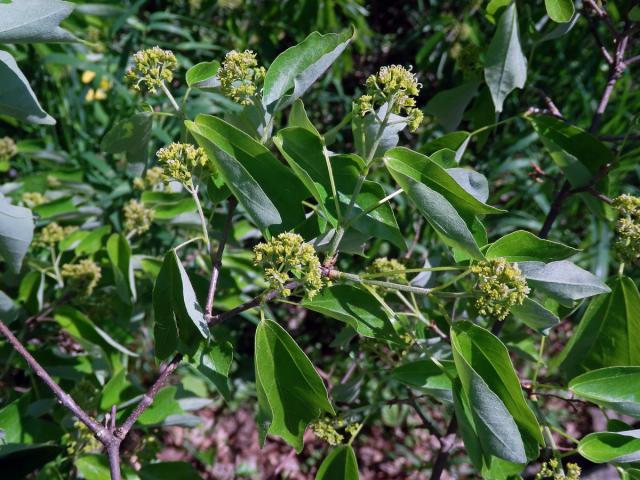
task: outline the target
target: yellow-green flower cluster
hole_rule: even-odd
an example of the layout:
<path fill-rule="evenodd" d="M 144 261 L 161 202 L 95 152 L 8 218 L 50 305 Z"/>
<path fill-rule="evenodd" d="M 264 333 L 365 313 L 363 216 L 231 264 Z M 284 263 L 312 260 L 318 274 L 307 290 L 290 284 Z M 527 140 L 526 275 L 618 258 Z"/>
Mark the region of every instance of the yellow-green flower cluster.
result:
<path fill-rule="evenodd" d="M 34 246 L 45 247 L 52 247 L 72 233 L 77 230 L 77 227 L 71 226 L 63 227 L 56 222 L 52 222 L 44 227 L 42 229 L 34 241 Z"/>
<path fill-rule="evenodd" d="M 457 68 L 462 72 L 464 78 L 473 79 L 479 78 L 482 74 L 484 66 L 481 60 L 481 48 L 471 43 L 463 46 L 461 44 L 458 53 L 457 51 L 456 64 Z"/>
<path fill-rule="evenodd" d="M 7 161 L 13 157 L 17 152 L 17 148 L 15 143 L 13 139 L 9 137 L 0 138 L 0 161 Z"/>
<path fill-rule="evenodd" d="M 382 276 L 377 275 L 372 279 L 377 280 L 383 280 L 395 283 L 406 284 L 408 283 L 405 271 L 405 266 L 396 259 L 390 259 L 386 257 L 381 257 L 374 260 L 367 270 L 367 274 L 379 274 L 386 273 Z M 374 287 L 381 292 L 385 292 L 389 289 Z"/>
<path fill-rule="evenodd" d="M 88 259 L 84 259 L 79 262 L 74 264 L 67 264 L 63 265 L 61 273 L 63 278 L 65 278 L 70 289 L 80 293 L 82 296 L 90 296 L 95 288 L 98 284 L 101 278 L 101 268 L 92 260 Z"/>
<path fill-rule="evenodd" d="M 627 263 L 637 263 L 640 259 L 640 198 L 627 194 L 623 194 L 613 200 L 613 207 L 617 210 L 618 216 L 616 227 L 616 232 L 617 236 L 615 245 L 617 253 L 622 260 Z"/>
<path fill-rule="evenodd" d="M 138 177 L 133 180 L 133 185 L 135 189 L 142 190 L 163 190 L 165 185 L 163 177 L 163 171 L 162 167 L 157 166 L 147 169 L 143 177 Z"/>
<path fill-rule="evenodd" d="M 254 263 L 264 268 L 265 276 L 272 289 L 279 291 L 280 295 L 287 297 L 291 294 L 291 289 L 285 286 L 290 282 L 296 280 L 301 282 L 307 297 L 311 299 L 326 285 L 320 271 L 320 262 L 313 247 L 305 242 L 300 235 L 292 233 L 281 233 L 266 243 L 260 243 L 254 247 Z"/>
<path fill-rule="evenodd" d="M 535 480 L 542 480 L 546 479 L 559 480 L 579 480 L 581 475 L 581 469 L 576 463 L 568 463 L 566 466 L 566 474 L 564 473 L 560 464 L 557 459 L 554 458 L 542 464 L 541 469 L 535 476 Z"/>
<path fill-rule="evenodd" d="M 134 63 L 133 67 L 126 72 L 125 81 L 130 87 L 137 91 L 144 93 L 148 92 L 152 94 L 156 94 L 158 89 L 165 82 L 171 82 L 173 78 L 173 73 L 178 65 L 176 58 L 172 51 L 168 50 L 164 50 L 157 46 L 136 52 L 133 57 Z"/>
<path fill-rule="evenodd" d="M 150 228 L 156 212 L 153 209 L 147 208 L 142 203 L 135 199 L 131 199 L 123 208 L 123 212 L 125 220 L 124 224 L 125 230 L 128 234 L 137 235 L 144 233 Z"/>
<path fill-rule="evenodd" d="M 417 108 L 415 99 L 419 94 L 421 86 L 418 82 L 415 75 L 409 70 L 399 65 L 383 66 L 377 74 L 369 76 L 366 82 L 366 93 L 355 102 L 355 112 L 363 116 L 385 103 L 390 103 L 392 113 L 406 115 L 408 125 L 411 131 L 415 131 L 423 121 L 423 112 Z"/>
<path fill-rule="evenodd" d="M 166 147 L 159 149 L 156 155 L 162 167 L 162 177 L 165 181 L 175 180 L 180 182 L 187 187 L 193 187 L 192 174 L 196 168 L 207 166 L 208 159 L 203 149 L 190 144 L 176 143 L 172 143 Z"/>
<path fill-rule="evenodd" d="M 243 105 L 247 105 L 251 103 L 251 99 L 255 96 L 258 90 L 258 86 L 262 81 L 266 73 L 264 67 L 259 67 L 255 53 L 249 49 L 242 52 L 232 50 L 225 55 L 225 58 L 218 73 L 218 78 L 220 82 L 222 93 L 235 102 Z"/>
<path fill-rule="evenodd" d="M 343 429 L 348 434 L 350 438 L 357 434 L 362 424 L 358 422 L 349 423 L 341 416 L 334 417 L 334 418 L 326 416 L 327 417 L 320 418 L 311 423 L 310 428 L 317 437 L 327 442 L 329 445 L 334 446 L 343 443 L 344 439 L 344 435 L 339 432 L 338 429 Z"/>
<path fill-rule="evenodd" d="M 510 312 L 511 307 L 522 304 L 530 291 L 524 276 L 516 264 L 511 264 L 501 257 L 480 262 L 469 269 L 478 277 L 477 286 L 481 293 L 475 304 L 479 314 L 483 316 L 492 317 L 498 320 L 504 320 Z"/>
<path fill-rule="evenodd" d="M 33 208 L 38 206 L 46 202 L 47 200 L 45 196 L 39 192 L 26 192 L 22 194 L 21 199 L 25 206 L 29 208 Z"/>

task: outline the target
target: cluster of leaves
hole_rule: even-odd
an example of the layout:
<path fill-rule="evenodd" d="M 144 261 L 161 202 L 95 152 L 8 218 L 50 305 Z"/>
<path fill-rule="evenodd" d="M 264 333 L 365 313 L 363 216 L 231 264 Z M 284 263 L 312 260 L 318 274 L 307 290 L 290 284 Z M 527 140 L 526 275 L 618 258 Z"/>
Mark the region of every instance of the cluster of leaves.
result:
<path fill-rule="evenodd" d="M 358 448 L 374 423 L 388 421 L 388 405 L 411 408 L 442 447 L 417 467 L 438 480 L 451 450 L 449 435 L 460 435 L 465 463 L 487 479 L 519 478 L 530 464 L 540 478 L 577 478 L 585 462 L 614 464 L 624 479 L 640 476 L 640 442 L 634 419 L 640 417 L 640 294 L 636 286 L 638 228 L 636 114 L 640 99 L 628 72 L 636 68 L 639 9 L 630 2 L 582 2 L 579 11 L 571 0 L 525 2 L 494 0 L 483 6 L 443 5 L 421 25 L 429 38 L 391 38 L 409 46 L 385 65 L 381 39 L 369 27 L 365 7 L 355 0 L 304 1 L 290 22 L 290 2 L 176 2 L 157 12 L 137 3 L 73 4 L 57 0 L 0 1 L 0 258 L 0 325 L 7 340 L 0 348 L 0 464 L 8 476 L 107 478 L 131 478 L 200 478 L 188 462 L 160 462 L 155 459 L 161 427 L 199 425 L 198 410 L 217 404 L 254 406 L 261 445 L 277 435 L 300 454 L 308 428 L 331 445 L 325 457 L 310 469 L 317 479 L 355 479 L 359 477 Z M 605 431 L 571 431 L 573 402 L 594 404 L 612 418 Z M 25 352 L 44 367 L 66 393 L 44 391 Z M 133 425 L 147 436 L 129 451 L 121 442 Z M 69 398 L 88 416 L 75 421 Z M 598 47 L 579 54 L 588 34 Z M 564 402 L 560 413 L 549 407 L 549 397 Z M 205 466 L 214 460 L 201 452 L 197 461 Z M 408 6 L 388 9 L 400 18 Z"/>

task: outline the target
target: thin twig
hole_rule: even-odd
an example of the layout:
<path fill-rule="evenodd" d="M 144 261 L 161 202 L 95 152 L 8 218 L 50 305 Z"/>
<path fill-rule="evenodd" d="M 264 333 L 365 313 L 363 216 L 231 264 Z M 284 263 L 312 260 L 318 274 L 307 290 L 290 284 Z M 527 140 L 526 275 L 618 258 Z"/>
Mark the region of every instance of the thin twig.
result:
<path fill-rule="evenodd" d="M 455 443 L 455 433 L 457 429 L 457 420 L 454 412 L 451 418 L 445 436 L 440 439 L 441 447 L 434 461 L 430 478 L 430 480 L 439 480 L 449 457 L 449 455 Z"/>

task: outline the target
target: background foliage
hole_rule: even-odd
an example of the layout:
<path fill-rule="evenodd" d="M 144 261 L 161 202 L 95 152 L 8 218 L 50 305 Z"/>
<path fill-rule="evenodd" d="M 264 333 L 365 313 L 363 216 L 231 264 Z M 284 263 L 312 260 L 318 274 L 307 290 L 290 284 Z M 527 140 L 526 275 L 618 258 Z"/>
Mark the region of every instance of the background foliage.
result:
<path fill-rule="evenodd" d="M 175 371 L 119 447 L 125 478 L 358 478 L 499 478 L 534 478 L 543 463 L 578 464 L 587 472 L 609 462 L 622 479 L 640 477 L 637 419 L 640 411 L 640 298 L 633 246 L 619 244 L 611 198 L 638 192 L 640 92 L 637 88 L 639 11 L 633 2 L 495 1 L 491 2 L 314 0 L 272 2 L 193 0 L 88 3 L 47 0 L 0 1 L 0 136 L 15 140 L 16 152 L 0 153 L 0 318 L 80 407 L 103 423 L 114 407 L 120 424 L 154 383 L 164 359 Z M 110 478 L 104 446 L 50 392 L 7 341 L 0 345 L 0 465 L 9 478 Z M 354 203 L 362 214 L 345 233 L 336 263 L 321 268 L 334 282 L 312 298 L 294 285 L 294 296 L 272 294 L 264 307 L 225 313 L 274 287 L 253 260 L 253 246 L 282 231 L 294 230 L 324 253 L 363 168 L 353 153 L 375 160 Z M 416 133 L 387 125 L 379 146 L 373 146 L 374 119 L 352 115 L 353 104 L 365 91 L 365 79 L 390 64 L 410 66 L 422 87 L 415 101 L 426 117 Z M 253 50 L 267 70 L 263 103 L 274 119 L 255 126 L 255 115 L 222 94 L 212 73 L 229 50 Z M 478 274 L 466 271 L 483 259 L 517 262 L 533 293 L 502 322 L 477 310 Z M 200 201 L 177 187 L 135 188 L 146 170 L 158 165 L 156 150 L 180 139 L 204 147 L 214 168 L 200 172 Z M 134 52 L 156 46 L 174 51 L 179 66 L 167 86 L 181 111 L 176 113 L 166 95 L 139 95 L 123 82 Z M 313 31 L 336 36 L 311 36 L 311 52 L 335 54 L 331 65 L 295 103 L 279 100 L 294 87 L 279 90 L 271 75 L 290 75 L 294 67 L 275 60 L 286 49 L 304 41 Z M 203 313 L 216 255 L 203 241 L 176 246 L 202 234 L 198 204 L 203 203 L 213 247 L 226 243 L 216 291 L 211 333 Z M 80 295 L 62 269 L 89 257 L 102 269 L 94 289 L 82 280 Z M 123 209 L 133 198 L 154 212 L 149 231 L 131 233 Z M 21 17 L 1 14 L 22 2 L 40 13 L 32 29 L 14 31 Z M 253 190 L 229 180 L 234 166 L 245 166 L 258 185 Z M 402 269 L 400 273 L 363 279 L 383 257 L 399 260 L 377 270 Z M 53 222 L 71 228 L 48 244 L 42 231 Z M 400 292 L 375 283 L 376 278 L 403 285 Z M 389 194 L 394 196 L 372 212 L 364 212 Z M 330 150 L 334 173 L 322 170 Z M 333 174 L 342 199 L 332 195 Z"/>

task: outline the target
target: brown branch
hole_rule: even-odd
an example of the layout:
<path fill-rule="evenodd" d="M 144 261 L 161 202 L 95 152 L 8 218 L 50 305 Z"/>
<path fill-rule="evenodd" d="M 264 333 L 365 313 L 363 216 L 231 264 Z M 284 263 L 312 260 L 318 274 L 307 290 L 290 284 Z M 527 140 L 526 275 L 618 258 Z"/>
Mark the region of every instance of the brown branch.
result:
<path fill-rule="evenodd" d="M 214 258 L 212 258 L 212 269 L 206 304 L 204 312 L 205 321 L 209 322 L 211 318 L 219 274 L 222 264 L 222 258 L 225 246 L 231 230 L 234 211 L 237 205 L 237 200 L 232 196 L 229 201 L 227 216 L 218 248 Z"/>
<path fill-rule="evenodd" d="M 159 376 L 150 388 L 144 395 L 136 407 L 123 423 L 120 427 L 116 428 L 114 434 L 120 440 L 124 439 L 135 423 L 145 410 L 151 406 L 155 397 L 161 388 L 165 385 L 169 378 L 179 365 L 184 355 L 179 353 L 174 356 L 170 362 L 166 364 Z"/>
<path fill-rule="evenodd" d="M 417 400 L 410 387 L 406 387 L 409 403 L 413 408 L 421 420 L 424 427 L 434 436 L 441 442 L 442 434 L 438 428 L 424 413 L 418 403 Z"/>
<path fill-rule="evenodd" d="M 445 436 L 440 439 L 441 447 L 434 461 L 430 478 L 430 480 L 440 480 L 442 473 L 447 462 L 451 451 L 455 443 L 455 433 L 457 429 L 457 420 L 454 412 L 451 418 Z"/>

